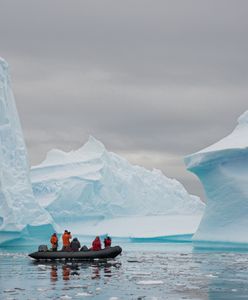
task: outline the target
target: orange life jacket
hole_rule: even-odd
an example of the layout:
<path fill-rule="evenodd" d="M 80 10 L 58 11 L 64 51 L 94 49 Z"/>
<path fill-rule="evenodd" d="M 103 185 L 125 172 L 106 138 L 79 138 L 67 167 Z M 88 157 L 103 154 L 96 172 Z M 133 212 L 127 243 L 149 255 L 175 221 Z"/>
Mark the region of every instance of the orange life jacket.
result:
<path fill-rule="evenodd" d="M 66 247 L 70 246 L 70 242 L 71 236 L 69 233 L 64 233 L 62 237 L 63 242 L 63 246 Z"/>
<path fill-rule="evenodd" d="M 52 235 L 51 239 L 50 240 L 50 241 L 52 245 L 56 245 L 58 243 L 58 239 L 57 236 Z"/>

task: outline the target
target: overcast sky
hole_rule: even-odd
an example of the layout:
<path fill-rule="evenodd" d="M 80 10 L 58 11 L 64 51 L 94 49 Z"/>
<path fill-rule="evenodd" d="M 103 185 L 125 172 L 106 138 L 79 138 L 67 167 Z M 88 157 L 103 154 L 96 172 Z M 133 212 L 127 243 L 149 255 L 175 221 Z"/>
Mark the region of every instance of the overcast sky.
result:
<path fill-rule="evenodd" d="M 195 176 L 186 171 L 183 161 L 183 156 L 197 151 L 217 141 L 229 133 L 235 126 L 238 116 L 248 109 L 248 1 L 191 0 L 151 1 L 106 0 L 72 1 L 53 0 L 27 1 L 0 0 L 0 55 L 9 62 L 12 79 L 12 83 L 32 166 L 43 160 L 48 150 L 55 148 L 66 150 L 76 149 L 82 145 L 90 134 L 103 142 L 108 149 L 125 157 L 133 163 L 147 167 L 161 169 L 166 176 L 173 177 L 181 181 L 190 192 L 204 197 L 201 186 Z"/>

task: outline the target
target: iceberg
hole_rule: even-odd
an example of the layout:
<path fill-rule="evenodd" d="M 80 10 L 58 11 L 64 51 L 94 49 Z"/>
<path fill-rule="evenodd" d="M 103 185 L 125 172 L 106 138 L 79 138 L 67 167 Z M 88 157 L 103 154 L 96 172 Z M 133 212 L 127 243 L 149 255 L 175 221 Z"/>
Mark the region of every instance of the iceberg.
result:
<path fill-rule="evenodd" d="M 244 231 L 248 226 L 248 111 L 247 111 L 239 117 L 237 126 L 232 133 L 218 142 L 200 151 L 190 155 L 185 158 L 187 169 L 198 176 L 204 187 L 207 199 L 206 209 L 198 229 L 192 240 L 199 246 L 209 245 L 209 243 L 219 245 L 237 244 L 247 246 L 248 240 L 248 236 Z"/>
<path fill-rule="evenodd" d="M 108 234 L 118 237 L 156 237 L 160 236 L 191 235 L 195 232 L 201 218 L 205 205 L 198 197 L 189 195 L 181 183 L 176 180 L 164 176 L 161 171 L 155 169 L 151 171 L 139 166 L 132 165 L 125 159 L 112 152 L 107 151 L 105 147 L 101 142 L 90 136 L 88 141 L 79 150 L 67 152 L 55 149 L 48 152 L 45 160 L 41 164 L 31 168 L 31 178 L 34 195 L 41 206 L 47 210 L 61 229 L 68 228 L 79 235 L 91 235 Z"/>
<path fill-rule="evenodd" d="M 8 73 L 8 63 L 0 57 L 0 244 L 12 239 L 20 238 L 23 236 L 27 236 L 31 233 L 35 234 L 36 231 L 42 233 L 53 230 L 53 221 L 50 215 L 44 208 L 40 206 L 33 194 L 29 173 L 29 167 L 27 157 L 27 153 L 17 111 L 13 94 L 10 85 L 10 77 Z"/>
<path fill-rule="evenodd" d="M 11 88 L 7 62 L 0 58 L 0 245 L 20 245 L 34 244 L 46 240 L 54 230 L 61 232 L 67 227 L 75 234 L 86 236 L 109 234 L 114 236 L 148 241 L 158 239 L 166 241 L 171 240 L 190 240 L 198 225 L 202 216 L 205 205 L 198 197 L 189 194 L 178 180 L 168 178 L 158 170 L 149 171 L 142 167 L 132 165 L 125 159 L 107 150 L 104 145 L 93 137 L 89 137 L 88 142 L 76 151 L 65 152 L 56 149 L 49 151 L 45 160 L 39 165 L 33 167 L 29 170 L 27 152 L 13 94 Z"/>

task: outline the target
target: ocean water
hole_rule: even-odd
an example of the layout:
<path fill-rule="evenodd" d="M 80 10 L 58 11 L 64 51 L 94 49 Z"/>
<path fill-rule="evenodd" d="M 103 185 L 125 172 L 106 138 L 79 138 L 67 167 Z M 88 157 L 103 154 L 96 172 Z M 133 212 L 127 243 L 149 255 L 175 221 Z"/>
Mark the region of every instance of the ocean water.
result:
<path fill-rule="evenodd" d="M 10 247 L 0 248 L 0 299 L 6 300 L 17 299 L 107 299 L 115 300 L 120 299 L 214 299 L 248 299 L 248 252 L 200 251 L 195 251 L 190 243 L 179 244 L 165 243 L 122 243 L 123 253 L 114 260 L 73 263 L 59 262 L 35 262 L 26 255 L 36 250 L 35 247 L 14 248 Z"/>

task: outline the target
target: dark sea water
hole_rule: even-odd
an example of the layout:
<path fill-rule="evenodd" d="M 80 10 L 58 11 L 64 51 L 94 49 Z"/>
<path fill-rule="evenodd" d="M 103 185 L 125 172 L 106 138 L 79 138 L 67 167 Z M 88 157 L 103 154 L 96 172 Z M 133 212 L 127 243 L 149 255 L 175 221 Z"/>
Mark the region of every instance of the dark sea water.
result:
<path fill-rule="evenodd" d="M 120 299 L 214 299 L 248 299 L 248 253 L 234 252 L 216 252 L 212 251 L 204 252 L 195 252 L 190 244 L 148 244 L 122 244 L 123 254 L 114 260 L 72 263 L 59 262 L 55 263 L 35 262 L 27 257 L 27 253 L 36 249 L 32 248 L 0 248 L 0 299 L 6 300 L 17 299 L 107 299 L 115 300 Z"/>

